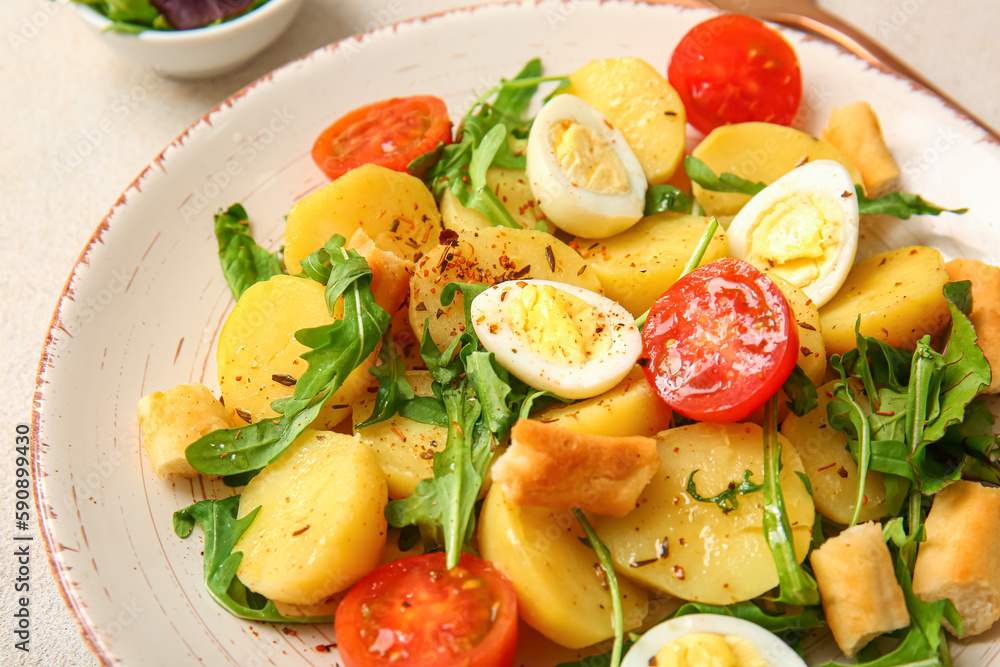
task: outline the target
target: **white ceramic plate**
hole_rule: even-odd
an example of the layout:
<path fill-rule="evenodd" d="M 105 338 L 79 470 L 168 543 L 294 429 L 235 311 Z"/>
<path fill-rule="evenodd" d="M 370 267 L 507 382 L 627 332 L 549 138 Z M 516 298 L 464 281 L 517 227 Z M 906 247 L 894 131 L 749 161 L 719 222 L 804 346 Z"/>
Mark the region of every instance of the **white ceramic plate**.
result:
<path fill-rule="evenodd" d="M 73 272 L 54 319 L 38 379 L 35 421 L 37 499 L 55 571 L 87 639 L 105 664 L 140 665 L 331 665 L 334 657 L 315 648 L 335 642 L 331 628 L 297 628 L 297 635 L 232 617 L 213 602 L 202 587 L 201 532 L 184 541 L 174 536 L 170 514 L 194 501 L 227 493 L 222 486 L 201 480 L 165 482 L 154 477 L 138 443 L 135 404 L 143 394 L 196 380 L 215 388 L 214 338 L 233 302 L 218 267 L 211 213 L 238 200 L 250 211 L 256 237 L 270 249 L 279 246 L 283 217 L 291 203 L 326 182 L 308 156 L 313 140 L 333 119 L 356 106 L 392 96 L 431 93 L 444 97 L 456 119 L 479 94 L 538 55 L 549 73 L 568 73 L 593 58 L 636 55 L 664 70 L 673 46 L 686 31 L 710 13 L 667 6 L 571 1 L 482 7 L 404 23 L 327 48 L 288 65 L 222 104 L 165 150 L 136 180 L 101 224 Z M 943 204 L 970 206 L 970 214 L 868 226 L 861 244 L 866 251 L 920 242 L 938 246 L 947 257 L 967 256 L 999 263 L 1000 233 L 995 214 L 995 185 L 1000 166 L 998 141 L 936 98 L 825 43 L 787 32 L 801 59 L 805 85 L 803 128 L 816 134 L 831 107 L 859 99 L 871 101 L 882 119 L 888 142 L 904 171 L 905 187 Z M 983 665 L 995 657 L 994 632 L 972 643 L 956 645 L 961 665 Z M 553 664 L 553 657 L 533 648 L 523 664 Z"/>

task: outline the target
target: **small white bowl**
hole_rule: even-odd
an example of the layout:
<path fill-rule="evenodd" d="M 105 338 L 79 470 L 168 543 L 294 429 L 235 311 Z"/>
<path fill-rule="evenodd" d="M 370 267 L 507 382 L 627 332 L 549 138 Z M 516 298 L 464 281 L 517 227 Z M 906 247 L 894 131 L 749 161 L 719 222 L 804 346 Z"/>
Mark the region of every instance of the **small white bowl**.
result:
<path fill-rule="evenodd" d="M 214 76 L 236 68 L 260 52 L 276 40 L 292 21 L 302 4 L 302 0 L 269 0 L 266 4 L 242 16 L 219 24 L 197 29 L 170 31 L 148 30 L 134 34 L 109 30 L 111 21 L 87 5 L 75 2 L 71 3 L 77 14 L 94 34 L 109 47 L 130 58 L 153 68 L 162 75 L 180 78 L 194 79 Z"/>

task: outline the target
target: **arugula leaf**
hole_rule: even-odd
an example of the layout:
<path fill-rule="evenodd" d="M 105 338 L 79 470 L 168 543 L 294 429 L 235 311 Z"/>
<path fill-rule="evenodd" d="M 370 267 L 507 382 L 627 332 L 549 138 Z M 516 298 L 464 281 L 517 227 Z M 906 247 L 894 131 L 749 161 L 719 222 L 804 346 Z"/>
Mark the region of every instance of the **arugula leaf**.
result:
<path fill-rule="evenodd" d="M 802 631 L 825 626 L 825 621 L 821 609 L 815 606 L 802 608 L 798 613 L 781 615 L 770 614 L 752 602 L 746 601 L 724 606 L 693 602 L 689 602 L 680 607 L 671 617 L 672 618 L 698 613 L 709 613 L 740 618 L 754 623 L 778 635 L 787 643 L 794 645 L 802 637 Z"/>
<path fill-rule="evenodd" d="M 343 299 L 343 317 L 329 325 L 296 331 L 296 339 L 310 349 L 301 356 L 309 365 L 297 382 L 292 396 L 273 403 L 272 407 L 283 414 L 280 418 L 263 420 L 243 427 L 213 431 L 187 447 L 186 456 L 192 466 L 204 474 L 219 475 L 234 475 L 261 468 L 277 459 L 298 436 L 314 421 L 325 404 L 340 387 L 351 372 L 372 353 L 388 327 L 390 317 L 375 301 L 370 289 L 372 276 L 364 260 L 356 251 L 333 247 L 344 239 L 337 237 L 316 253 L 323 253 L 322 261 L 308 260 L 306 264 L 312 266 L 331 266 L 327 280 L 326 300 L 331 312 L 338 297 Z M 363 262 L 364 270 L 358 270 Z"/>
<path fill-rule="evenodd" d="M 689 196 L 674 186 L 665 184 L 661 185 L 649 185 L 645 196 L 644 215 L 649 216 L 660 213 L 668 212 L 691 213 L 693 202 Z"/>
<path fill-rule="evenodd" d="M 407 168 L 411 173 L 420 175 L 438 200 L 446 190 L 451 190 L 465 206 L 479 211 L 495 226 L 520 227 L 485 182 L 486 171 L 491 166 L 524 169 L 526 163 L 524 155 L 515 153 L 507 137 L 525 139 L 532 121 L 522 118 L 539 84 L 548 81 L 565 81 L 565 77 L 541 77 L 541 61 L 533 58 L 512 80 L 504 80 L 477 99 L 458 125 L 456 142 L 438 146 L 434 150 L 415 159 Z M 487 100 L 495 96 L 492 106 Z"/>
<path fill-rule="evenodd" d="M 779 582 L 779 594 L 776 601 L 799 606 L 818 605 L 820 601 L 817 584 L 810 574 L 801 566 L 795 554 L 791 528 L 783 497 L 779 477 L 781 465 L 781 444 L 777 436 L 777 398 L 773 397 L 765 404 L 763 508 L 763 525 L 765 540 L 771 552 L 777 569 Z"/>
<path fill-rule="evenodd" d="M 876 198 L 869 198 L 865 195 L 861 186 L 855 185 L 855 190 L 858 198 L 859 214 L 887 214 L 905 220 L 914 215 L 938 215 L 943 212 L 962 214 L 967 212 L 968 208 L 954 209 L 947 209 L 928 202 L 916 194 L 901 192 L 892 192 Z M 705 190 L 716 192 L 735 193 L 754 196 L 767 187 L 766 183 L 750 181 L 730 173 L 715 174 L 704 162 L 693 156 L 687 156 L 685 160 L 685 168 L 690 179 Z"/>
<path fill-rule="evenodd" d="M 243 557 L 242 552 L 233 552 L 233 547 L 253 522 L 260 508 L 255 509 L 241 520 L 237 518 L 240 495 L 224 499 L 200 501 L 175 512 L 173 516 L 174 533 L 183 538 L 188 537 L 197 523 L 205 533 L 204 558 L 204 575 L 206 587 L 213 598 L 222 606 L 238 617 L 259 621 L 287 623 L 324 623 L 333 621 L 333 616 L 285 616 L 278 611 L 274 603 L 263 596 L 251 591 L 238 579 L 236 574 Z"/>
<path fill-rule="evenodd" d="M 797 363 L 791 373 L 782 386 L 782 390 L 789 399 L 786 404 L 794 415 L 801 417 L 818 407 L 818 397 L 816 387 Z"/>
<path fill-rule="evenodd" d="M 277 253 L 273 254 L 258 246 L 248 231 L 249 226 L 247 213 L 242 205 L 234 204 L 230 208 L 215 215 L 215 233 L 218 243 L 218 252 L 223 272 L 234 298 L 238 300 L 245 290 L 258 281 L 263 281 L 282 273 L 282 267 Z"/>
<path fill-rule="evenodd" d="M 624 640 L 624 623 L 619 586 L 610 553 L 590 524 L 582 510 L 573 507 L 571 511 L 586 534 L 586 544 L 594 550 L 606 578 L 612 602 L 612 615 L 615 635 L 609 665 L 611 667 L 618 667 L 620 664 Z"/>
<path fill-rule="evenodd" d="M 876 198 L 868 198 L 860 186 L 856 186 L 856 190 L 860 214 L 887 214 L 905 220 L 914 215 L 938 215 L 944 212 L 952 212 L 960 215 L 967 212 L 968 208 L 954 209 L 947 209 L 928 202 L 918 195 L 904 192 L 891 192 Z"/>
<path fill-rule="evenodd" d="M 687 156 L 684 162 L 686 171 L 691 180 L 706 190 L 717 192 L 735 193 L 753 196 L 762 191 L 768 185 L 762 182 L 753 182 L 730 173 L 724 173 L 717 176 L 704 162 L 693 156 Z"/>
<path fill-rule="evenodd" d="M 356 425 L 357 429 L 384 421 L 398 413 L 401 407 L 415 398 L 414 390 L 405 377 L 405 366 L 398 354 L 391 332 L 387 330 L 383 337 L 382 344 L 379 353 L 380 365 L 373 367 L 368 371 L 378 379 L 378 388 L 372 413 L 368 419 Z"/>
<path fill-rule="evenodd" d="M 738 508 L 739 504 L 738 496 L 758 491 L 763 488 L 763 484 L 755 484 L 750 481 L 752 470 L 744 470 L 742 481 L 738 484 L 730 482 L 726 489 L 712 497 L 706 498 L 701 496 L 697 493 L 694 478 L 699 469 L 695 469 L 690 473 L 686 487 L 686 493 L 696 501 L 707 503 L 715 503 L 724 513 L 728 513 Z"/>

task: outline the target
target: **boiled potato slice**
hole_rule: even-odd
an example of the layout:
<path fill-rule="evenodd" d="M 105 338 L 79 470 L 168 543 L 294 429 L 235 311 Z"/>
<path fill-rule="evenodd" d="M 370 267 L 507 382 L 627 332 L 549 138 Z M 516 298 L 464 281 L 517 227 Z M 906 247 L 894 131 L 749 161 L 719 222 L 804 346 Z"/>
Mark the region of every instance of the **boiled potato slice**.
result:
<path fill-rule="evenodd" d="M 237 573 L 241 581 L 254 591 L 274 600 L 297 605 L 315 604 L 348 587 L 379 565 L 386 540 L 387 525 L 383 511 L 387 496 L 385 477 L 371 448 L 355 437 L 326 431 L 307 430 L 276 460 L 246 485 L 240 500 L 239 516 L 244 517 L 257 507 L 261 508 L 254 521 L 234 547 L 244 555 Z"/>
<path fill-rule="evenodd" d="M 826 142 L 793 128 L 764 122 L 749 122 L 722 126 L 712 131 L 691 153 L 704 162 L 716 174 L 731 173 L 751 181 L 760 181 L 768 185 L 807 160 L 828 159 L 835 160 L 845 166 L 855 184 L 862 184 L 862 177 L 856 166 L 842 153 Z M 734 193 L 709 192 L 694 184 L 693 194 L 708 216 L 734 216 L 750 198 L 745 195 Z"/>
<path fill-rule="evenodd" d="M 860 313 L 861 319 L 860 334 L 884 341 L 893 346 L 913 350 L 923 335 L 938 336 L 950 321 L 950 311 L 942 290 L 945 283 L 949 280 L 942 255 L 937 249 L 921 246 L 909 246 L 878 254 L 854 265 L 838 293 L 820 309 L 823 337 L 829 354 L 842 354 L 856 347 L 855 324 Z"/>
<path fill-rule="evenodd" d="M 738 508 L 726 513 L 714 503 L 697 501 L 685 491 L 693 470 L 697 493 L 706 499 L 723 491 L 732 483 L 740 484 L 746 470 L 751 471 L 751 483 L 763 483 L 763 429 L 753 424 L 716 424 L 702 423 L 663 431 L 657 438 L 661 465 L 631 513 L 623 518 L 590 516 L 594 528 L 610 550 L 617 569 L 641 584 L 685 600 L 724 605 L 758 597 L 778 584 L 776 568 L 763 536 L 762 521 L 763 491 L 737 496 Z M 797 454 L 789 442 L 779 435 L 783 447 L 780 480 L 798 559 L 803 561 L 809 548 L 815 508 L 806 488 L 796 473 L 804 470 Z"/>
<path fill-rule="evenodd" d="M 137 407 L 138 423 L 144 447 L 155 474 L 162 479 L 171 475 L 190 477 L 199 474 L 187 461 L 185 451 L 188 445 L 214 430 L 234 428 L 246 422 L 234 419 L 205 385 L 194 383 L 174 387 L 163 392 L 154 392 L 141 398 Z"/>
<path fill-rule="evenodd" d="M 643 218 L 630 229 L 606 239 L 594 240 L 577 237 L 574 241 L 578 250 L 597 275 L 605 289 L 605 295 L 620 303 L 636 317 L 643 313 L 679 278 L 709 223 L 707 218 L 676 213 L 662 213 Z M 720 225 L 702 260 L 702 264 L 727 256 L 729 249 L 727 235 Z"/>
<path fill-rule="evenodd" d="M 373 449 L 387 478 L 389 497 L 395 499 L 405 498 L 412 494 L 420 480 L 433 476 L 433 454 L 443 449 L 447 440 L 447 428 L 420 423 L 397 414 L 388 420 L 356 429 L 357 435 Z M 418 396 L 431 396 L 432 377 L 428 371 L 407 371 L 404 376 Z M 375 404 L 375 394 L 369 393 L 355 404 L 353 422 L 359 424 L 370 418 Z"/>
<path fill-rule="evenodd" d="M 363 229 L 379 248 L 391 251 L 414 262 L 424 251 L 436 244 L 441 227 L 440 215 L 433 197 L 422 181 L 408 174 L 369 164 L 358 167 L 306 197 L 293 206 L 288 215 L 285 234 L 285 263 L 289 274 L 300 273 L 302 259 L 323 246 L 336 233 L 348 240 L 358 228 Z"/>
<path fill-rule="evenodd" d="M 657 395 L 646 379 L 642 370 L 637 367 L 616 386 L 604 393 L 589 399 L 566 405 L 552 406 L 531 417 L 536 420 L 548 424 L 552 424 L 583 433 L 613 437 L 642 436 L 652 436 L 670 426 L 672 411 Z"/>
<path fill-rule="evenodd" d="M 518 225 L 525 229 L 536 229 L 540 221 L 547 220 L 537 204 L 525 171 L 492 166 L 487 172 L 486 181 Z M 440 202 L 442 221 L 445 228 L 457 231 L 471 231 L 493 227 L 492 223 L 480 212 L 463 206 L 456 195 L 447 189 Z"/>
<path fill-rule="evenodd" d="M 271 407 L 271 401 L 293 395 L 295 382 L 305 371 L 308 363 L 299 356 L 309 349 L 294 339 L 296 330 L 327 325 L 334 321 L 327 310 L 324 285 L 311 280 L 285 275 L 277 275 L 266 281 L 256 283 L 246 290 L 227 319 L 219 336 L 217 359 L 220 386 L 226 407 L 236 417 L 253 422 L 279 415 Z M 375 359 L 374 353 L 351 373 L 322 410 L 316 423 L 332 429 L 350 414 L 352 405 L 364 392 L 372 380 L 369 370 Z"/>
<path fill-rule="evenodd" d="M 441 306 L 440 295 L 449 282 L 495 284 L 508 280 L 524 278 L 559 281 L 602 293 L 601 283 L 576 252 L 553 236 L 539 231 L 492 227 L 476 231 L 460 232 L 454 244 L 435 246 L 416 264 L 410 286 L 410 325 L 421 339 L 425 323 L 429 319 L 430 336 L 442 351 L 465 327 L 463 299 L 460 293 L 448 307 Z"/>
<path fill-rule="evenodd" d="M 564 92 L 578 96 L 603 113 L 623 134 L 639 161 L 649 182 L 655 184 L 664 183 L 673 175 L 684 153 L 686 130 L 686 112 L 680 97 L 661 73 L 644 60 L 632 57 L 593 60 L 570 75 L 570 85 Z"/>
<path fill-rule="evenodd" d="M 858 478 L 858 468 L 847 446 L 847 440 L 845 435 L 830 427 L 827 417 L 827 406 L 833 398 L 833 389 L 836 382 L 830 382 L 818 388 L 818 407 L 801 417 L 791 414 L 782 422 L 781 432 L 791 443 L 800 457 L 813 491 L 813 499 L 817 511 L 824 516 L 840 524 L 849 524 L 854 516 Z M 858 521 L 863 522 L 881 519 L 886 513 L 885 490 L 881 473 L 870 471 L 866 475 L 863 502 Z"/>
<path fill-rule="evenodd" d="M 581 648 L 612 637 L 614 633 L 611 596 L 594 552 L 578 540 L 585 535 L 569 510 L 516 506 L 506 501 L 498 484 L 488 494 L 481 513 L 478 536 L 481 554 L 511 580 L 517 593 L 519 614 L 526 623 L 554 642 L 570 648 Z M 630 630 L 640 625 L 647 612 L 647 592 L 619 576 L 625 630 Z"/>

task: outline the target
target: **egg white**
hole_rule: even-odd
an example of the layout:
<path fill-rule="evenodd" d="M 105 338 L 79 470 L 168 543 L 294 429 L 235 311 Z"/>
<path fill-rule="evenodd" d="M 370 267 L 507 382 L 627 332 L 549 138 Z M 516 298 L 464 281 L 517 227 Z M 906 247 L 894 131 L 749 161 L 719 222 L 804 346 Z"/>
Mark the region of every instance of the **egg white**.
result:
<path fill-rule="evenodd" d="M 592 238 L 604 238 L 623 231 L 638 221 L 643 215 L 647 183 L 642 166 L 621 132 L 610 123 L 602 113 L 580 98 L 568 93 L 556 96 L 544 105 L 533 122 L 529 135 L 526 151 L 527 175 L 533 193 L 546 217 L 561 229 L 571 234 Z M 621 160 L 628 182 L 627 191 L 620 193 L 604 193 L 574 184 L 561 167 L 551 140 L 552 126 L 563 121 L 573 121 L 593 131 L 601 143 Z"/>
<path fill-rule="evenodd" d="M 493 353 L 500 364 L 516 377 L 533 388 L 549 391 L 563 398 L 580 399 L 595 396 L 615 386 L 633 369 L 642 351 L 642 339 L 633 317 L 624 307 L 604 296 L 583 288 L 555 281 L 537 280 L 520 280 L 500 283 L 479 294 L 471 303 L 471 316 L 474 330 L 486 350 Z M 607 329 L 611 337 L 611 345 L 606 353 L 581 364 L 568 364 L 557 362 L 530 349 L 511 329 L 506 307 L 511 298 L 529 284 L 540 286 L 548 285 L 576 297 L 602 312 L 607 318 Z"/>
<path fill-rule="evenodd" d="M 647 631 L 631 648 L 622 660 L 621 667 L 648 667 L 651 659 L 668 643 L 687 635 L 699 633 L 713 633 L 741 637 L 751 643 L 760 655 L 770 667 L 806 667 L 806 663 L 792 648 L 771 632 L 751 622 L 739 618 L 714 614 L 692 614 L 679 617 L 663 622 Z"/>
<path fill-rule="evenodd" d="M 762 271 L 782 274 L 780 265 L 772 266 L 755 255 L 752 245 L 752 236 L 764 217 L 775 204 L 797 193 L 808 193 L 833 203 L 837 214 L 837 245 L 832 262 L 827 262 L 813 282 L 798 287 L 819 307 L 828 302 L 842 286 L 855 259 L 859 234 L 859 219 L 858 202 L 854 183 L 845 167 L 834 160 L 816 160 L 792 170 L 777 180 L 755 196 L 742 208 L 729 225 L 728 234 L 731 254 L 752 264 Z"/>

